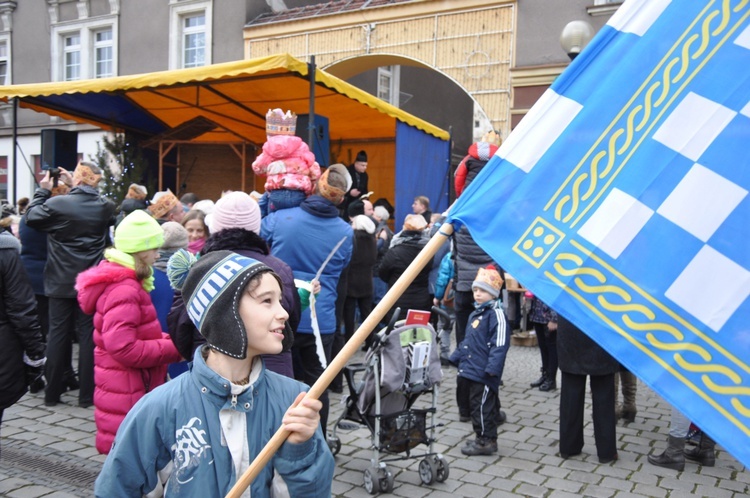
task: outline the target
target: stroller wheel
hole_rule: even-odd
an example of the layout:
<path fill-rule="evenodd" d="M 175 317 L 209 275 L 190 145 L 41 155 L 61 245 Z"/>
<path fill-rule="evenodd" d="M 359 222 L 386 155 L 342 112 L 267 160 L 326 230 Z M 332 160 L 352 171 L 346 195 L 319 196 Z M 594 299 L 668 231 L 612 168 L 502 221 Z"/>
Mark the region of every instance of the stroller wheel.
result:
<path fill-rule="evenodd" d="M 449 464 L 447 460 L 441 455 L 437 455 L 433 457 L 436 468 L 436 482 L 442 482 L 446 481 L 449 475 Z"/>
<path fill-rule="evenodd" d="M 436 480 L 437 476 L 437 466 L 430 458 L 426 458 L 421 460 L 419 464 L 419 475 L 421 480 L 423 484 L 427 485 L 432 484 Z"/>
<path fill-rule="evenodd" d="M 338 454 L 340 452 L 341 448 L 342 445 L 340 440 L 336 437 L 329 436 L 327 443 L 330 450 L 334 456 Z"/>
<path fill-rule="evenodd" d="M 364 486 L 367 493 L 373 495 L 377 494 L 379 490 L 376 486 L 376 482 L 378 482 L 379 467 L 373 466 L 364 470 Z"/>
<path fill-rule="evenodd" d="M 394 486 L 394 478 L 393 473 L 389 470 L 387 466 L 381 469 L 381 474 L 379 482 L 380 490 L 381 493 L 392 493 Z"/>

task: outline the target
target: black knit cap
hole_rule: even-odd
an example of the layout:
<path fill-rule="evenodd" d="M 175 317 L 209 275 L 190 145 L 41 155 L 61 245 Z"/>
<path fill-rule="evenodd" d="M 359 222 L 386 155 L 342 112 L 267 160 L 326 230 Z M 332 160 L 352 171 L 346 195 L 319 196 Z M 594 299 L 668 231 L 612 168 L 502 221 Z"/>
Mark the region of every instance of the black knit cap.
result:
<path fill-rule="evenodd" d="M 347 213 L 350 218 L 352 218 L 356 216 L 365 214 L 365 206 L 363 201 L 359 200 L 354 200 L 347 208 Z"/>
<path fill-rule="evenodd" d="M 364 150 L 362 150 L 358 152 L 356 157 L 355 162 L 366 162 L 368 161 L 367 154 Z"/>
<path fill-rule="evenodd" d="M 271 272 L 281 284 L 280 280 L 270 267 L 254 259 L 229 251 L 214 251 L 206 254 L 198 259 L 191 267 L 182 287 L 183 296 L 189 316 L 199 331 L 205 338 L 210 347 L 231 357 L 242 359 L 246 359 L 248 346 L 246 329 L 239 314 L 239 306 L 243 291 L 254 275 L 264 272 Z"/>

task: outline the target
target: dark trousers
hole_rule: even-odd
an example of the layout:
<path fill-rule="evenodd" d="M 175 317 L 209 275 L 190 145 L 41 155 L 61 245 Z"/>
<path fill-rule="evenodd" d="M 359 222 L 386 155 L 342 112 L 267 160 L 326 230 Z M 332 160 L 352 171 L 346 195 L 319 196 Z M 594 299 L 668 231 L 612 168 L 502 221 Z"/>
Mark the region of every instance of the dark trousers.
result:
<path fill-rule="evenodd" d="M 473 292 L 469 291 L 455 291 L 454 305 L 456 318 L 456 343 L 457 347 L 464 340 L 469 317 L 474 308 Z M 470 416 L 471 412 L 469 400 L 469 388 L 468 381 L 461 377 L 457 377 L 456 400 L 460 416 L 466 417 Z"/>
<path fill-rule="evenodd" d="M 471 380 L 464 379 L 468 386 L 471 416 L 474 431 L 478 438 L 493 440 L 497 440 L 500 412 L 500 403 L 499 396 L 497 391 L 492 391 L 489 387 L 482 383 Z"/>
<path fill-rule="evenodd" d="M 315 383 L 322 374 L 324 369 L 320 362 L 316 351 L 315 338 L 312 333 L 296 333 L 292 351 L 295 378 L 299 381 L 311 386 Z M 319 398 L 323 405 L 320 414 L 320 421 L 324 436 L 326 435 L 326 431 L 329 408 L 329 399 L 328 392 L 326 389 Z M 325 354 L 326 360 L 330 364 L 332 353 L 332 346 L 335 334 L 321 334 L 322 343 Z"/>
<path fill-rule="evenodd" d="M 356 330 L 355 325 L 355 320 L 356 310 L 359 308 L 360 318 L 363 322 L 367 318 L 372 311 L 373 306 L 372 301 L 372 296 L 360 298 L 351 297 L 347 296 L 344 305 L 344 322 L 345 338 L 347 342 L 351 339 Z"/>
<path fill-rule="evenodd" d="M 558 365 L 556 339 L 557 335 L 556 331 L 548 331 L 547 324 L 541 323 L 533 323 L 541 356 L 542 368 L 550 379 L 555 380 L 557 375 Z"/>
<path fill-rule="evenodd" d="M 36 294 L 35 296 L 37 304 L 37 308 L 41 330 L 42 335 L 44 340 L 46 341 L 49 328 L 49 299 L 46 295 Z"/>
<path fill-rule="evenodd" d="M 583 437 L 585 392 L 587 375 L 579 375 L 562 372 L 562 386 L 560 398 L 560 454 L 575 455 L 581 452 L 584 444 Z M 595 442 L 598 458 L 603 459 L 612 458 L 616 453 L 616 429 L 614 389 L 614 373 L 598 376 L 590 376 L 590 382 L 592 397 L 592 406 Z"/>
<path fill-rule="evenodd" d="M 45 374 L 47 381 L 47 386 L 45 390 L 45 401 L 59 401 L 60 397 L 65 390 L 66 371 L 69 370 L 72 352 L 72 338 L 74 333 L 79 343 L 79 351 L 78 368 L 80 389 L 79 394 L 79 403 L 92 403 L 94 391 L 94 353 L 93 330 L 93 317 L 84 313 L 80 308 L 75 298 L 57 298 L 49 297 L 49 327 L 46 350 L 47 362 L 45 368 Z"/>

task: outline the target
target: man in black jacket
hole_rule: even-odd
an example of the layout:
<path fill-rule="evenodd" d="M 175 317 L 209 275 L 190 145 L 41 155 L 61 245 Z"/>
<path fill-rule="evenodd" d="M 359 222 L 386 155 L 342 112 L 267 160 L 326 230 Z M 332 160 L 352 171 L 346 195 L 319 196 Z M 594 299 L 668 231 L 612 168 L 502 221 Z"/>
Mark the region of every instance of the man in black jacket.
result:
<path fill-rule="evenodd" d="M 114 224 L 115 206 L 111 201 L 101 198 L 97 187 L 101 177 L 101 170 L 92 163 L 80 162 L 72 174 L 60 167 L 61 179 L 71 180 L 73 187 L 67 195 L 51 198 L 52 182 L 48 173 L 39 185 L 25 215 L 27 226 L 48 233 L 48 257 L 44 271 L 45 292 L 49 298 L 49 320 L 50 326 L 47 341 L 47 356 L 46 375 L 48 383 L 45 392 L 45 405 L 55 407 L 65 389 L 65 375 L 66 359 L 70 357 L 72 333 L 76 334 L 79 344 L 79 406 L 88 407 L 93 404 L 94 381 L 93 376 L 93 324 L 92 317 L 83 313 L 79 307 L 74 286 L 77 275 L 84 270 L 98 264 L 109 239 L 109 227 Z"/>

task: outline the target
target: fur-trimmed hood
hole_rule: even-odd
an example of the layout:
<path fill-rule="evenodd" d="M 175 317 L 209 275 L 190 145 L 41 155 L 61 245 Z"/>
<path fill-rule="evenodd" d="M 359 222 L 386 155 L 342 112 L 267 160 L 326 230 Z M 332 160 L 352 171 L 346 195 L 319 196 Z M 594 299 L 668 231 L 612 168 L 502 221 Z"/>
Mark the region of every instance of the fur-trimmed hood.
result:
<path fill-rule="evenodd" d="M 253 250 L 267 256 L 270 252 L 266 241 L 256 233 L 242 228 L 231 228 L 222 230 L 210 236 L 207 240 L 205 245 L 199 254 L 204 255 L 212 251 L 225 250 L 235 251 L 242 250 Z"/>
<path fill-rule="evenodd" d="M 78 293 L 77 298 L 82 310 L 87 314 L 93 314 L 96 309 L 96 304 L 99 298 L 108 286 L 124 281 L 128 279 L 136 280 L 135 270 L 104 260 L 98 266 L 91 268 L 79 274 L 76 280 L 75 288 Z"/>

